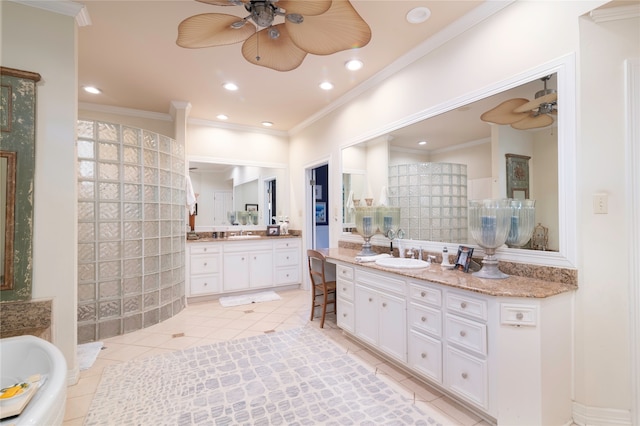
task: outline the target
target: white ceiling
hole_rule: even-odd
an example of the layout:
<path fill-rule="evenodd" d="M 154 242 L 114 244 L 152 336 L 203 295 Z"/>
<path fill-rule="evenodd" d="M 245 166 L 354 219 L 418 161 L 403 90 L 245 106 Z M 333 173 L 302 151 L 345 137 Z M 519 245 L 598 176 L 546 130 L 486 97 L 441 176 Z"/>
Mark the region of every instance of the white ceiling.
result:
<path fill-rule="evenodd" d="M 290 72 L 280 72 L 248 63 L 241 55 L 241 44 L 201 49 L 185 49 L 176 45 L 177 27 L 184 18 L 201 13 L 223 13 L 247 16 L 245 9 L 239 6 L 215 6 L 191 0 L 84 0 L 91 25 L 79 27 L 79 85 L 97 85 L 104 93 L 94 96 L 80 90 L 79 99 L 83 107 L 88 103 L 105 107 L 118 107 L 165 114 L 170 112 L 171 101 L 185 101 L 191 104 L 190 117 L 214 121 L 219 113 L 229 115 L 228 124 L 259 127 L 262 121 L 272 121 L 274 130 L 288 131 L 314 116 L 346 94 L 374 77 L 392 63 L 477 7 L 482 6 L 464 20 L 470 26 L 484 15 L 477 11 L 497 8 L 506 2 L 471 0 L 442 1 L 414 0 L 353 0 L 352 4 L 373 31 L 370 43 L 361 49 L 324 56 L 308 55 L 300 67 Z M 408 11 L 419 6 L 427 6 L 431 11 L 431 18 L 422 24 L 409 24 L 405 17 Z M 346 71 L 343 64 L 352 57 L 364 60 L 364 68 L 355 72 Z M 220 85 L 231 80 L 241 87 L 237 92 L 227 92 Z M 329 92 L 321 91 L 317 85 L 324 80 L 330 80 L 336 88 Z"/>

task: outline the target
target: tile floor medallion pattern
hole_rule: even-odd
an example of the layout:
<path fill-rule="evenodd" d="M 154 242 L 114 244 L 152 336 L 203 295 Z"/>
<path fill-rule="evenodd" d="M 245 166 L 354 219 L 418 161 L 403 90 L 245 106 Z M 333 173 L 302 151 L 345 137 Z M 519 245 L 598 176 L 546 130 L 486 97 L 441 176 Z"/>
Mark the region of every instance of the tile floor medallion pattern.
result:
<path fill-rule="evenodd" d="M 373 425 L 423 425 L 432 426 L 444 424 L 439 414 L 427 412 L 396 391 L 364 365 L 318 331 L 309 326 L 196 347 L 106 367 L 85 420 L 85 425 L 179 425 L 202 424 L 228 425 L 245 424 L 270 425 L 364 424 Z"/>

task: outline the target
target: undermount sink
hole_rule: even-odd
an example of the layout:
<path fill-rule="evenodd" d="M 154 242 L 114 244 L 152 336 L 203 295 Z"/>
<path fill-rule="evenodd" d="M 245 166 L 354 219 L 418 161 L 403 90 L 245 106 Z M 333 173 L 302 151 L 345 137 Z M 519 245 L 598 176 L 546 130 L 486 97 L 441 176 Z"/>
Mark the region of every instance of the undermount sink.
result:
<path fill-rule="evenodd" d="M 391 258 L 382 258 L 375 261 L 378 266 L 391 268 L 408 269 L 415 269 L 428 268 L 430 265 L 430 263 L 422 260 L 409 258 Z"/>
<path fill-rule="evenodd" d="M 256 235 L 250 234 L 252 235 L 233 235 L 228 237 L 229 240 L 241 240 L 252 239 L 256 239 L 260 238 L 260 235 Z"/>

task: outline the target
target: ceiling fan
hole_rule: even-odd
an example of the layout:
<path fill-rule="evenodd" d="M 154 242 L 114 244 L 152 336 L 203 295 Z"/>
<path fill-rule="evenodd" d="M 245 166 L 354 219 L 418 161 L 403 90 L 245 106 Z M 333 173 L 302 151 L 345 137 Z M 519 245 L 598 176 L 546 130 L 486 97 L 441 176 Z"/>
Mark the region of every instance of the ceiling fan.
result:
<path fill-rule="evenodd" d="M 530 101 L 523 98 L 516 98 L 505 101 L 494 108 L 484 113 L 480 117 L 482 121 L 498 124 L 510 124 L 513 128 L 521 130 L 526 130 L 535 128 L 546 127 L 554 122 L 552 115 L 557 114 L 557 92 L 553 89 L 547 89 L 547 81 L 551 78 L 551 74 L 540 79 L 544 84 L 544 89 L 536 92 L 534 100 Z"/>
<path fill-rule="evenodd" d="M 246 18 L 220 13 L 208 13 L 191 16 L 179 23 L 177 45 L 187 48 L 200 48 L 227 45 L 243 42 L 242 53 L 245 59 L 251 63 L 279 71 L 289 71 L 298 68 L 308 53 L 319 55 L 328 55 L 341 51 L 365 46 L 371 40 L 371 29 L 347 0 L 196 0 L 216 6 L 243 6 L 249 14 Z M 273 24 L 279 17 L 283 17 L 283 22 Z"/>

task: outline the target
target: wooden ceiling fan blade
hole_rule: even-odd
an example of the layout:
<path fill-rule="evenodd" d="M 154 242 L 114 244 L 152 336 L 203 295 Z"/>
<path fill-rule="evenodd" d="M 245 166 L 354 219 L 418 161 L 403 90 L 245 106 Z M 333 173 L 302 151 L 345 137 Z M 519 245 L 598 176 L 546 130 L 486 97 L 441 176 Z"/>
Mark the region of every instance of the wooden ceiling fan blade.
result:
<path fill-rule="evenodd" d="M 554 120 L 552 117 L 546 114 L 541 114 L 536 116 L 534 115 L 530 115 L 523 119 L 510 125 L 515 129 L 522 130 L 527 130 L 536 128 L 545 127 L 553 124 Z"/>
<path fill-rule="evenodd" d="M 528 114 L 528 112 L 522 113 L 517 113 L 513 111 L 520 106 L 528 102 L 528 100 L 523 98 L 514 98 L 503 102 L 497 106 L 481 115 L 481 120 L 487 122 L 504 125 L 505 124 L 511 124 L 525 118 Z"/>
<path fill-rule="evenodd" d="M 246 60 L 256 65 L 263 66 L 278 71 L 289 71 L 298 67 L 303 61 L 307 53 L 294 44 L 284 24 L 280 24 L 273 27 L 280 32 L 279 38 L 273 39 L 268 34 L 269 27 L 256 33 L 247 39 L 243 44 L 242 49 L 242 53 Z"/>
<path fill-rule="evenodd" d="M 371 40 L 371 32 L 370 28 L 353 7 L 348 0 L 333 0 L 330 8 L 325 13 L 315 16 L 305 16 L 302 23 L 296 24 L 286 20 L 285 24 L 293 41 L 298 47 L 307 52 L 318 55 L 328 55 L 341 51 L 365 46 Z"/>
<path fill-rule="evenodd" d="M 176 42 L 179 46 L 187 48 L 200 48 L 233 44 L 246 40 L 250 36 L 255 33 L 255 28 L 253 24 L 247 22 L 239 28 L 232 28 L 231 24 L 243 20 L 237 16 L 224 14 L 210 13 L 192 16 L 186 19 L 181 22 L 178 27 L 178 37 Z"/>
<path fill-rule="evenodd" d="M 291 13 L 295 13 L 307 16 L 312 16 L 319 15 L 326 12 L 331 6 L 333 0 L 309 0 L 305 1 L 293 0 L 280 0 L 275 4 L 279 7 L 285 10 L 287 14 Z"/>
<path fill-rule="evenodd" d="M 541 105 L 539 104 L 555 102 L 557 99 L 557 93 L 552 93 L 545 95 L 535 99 L 514 109 L 514 112 L 527 112 L 537 108 Z"/>
<path fill-rule="evenodd" d="M 217 6 L 238 6 L 237 2 L 234 2 L 230 0 L 198 0 L 196 1 Z M 249 0 L 239 0 L 242 4 L 250 2 L 249 1 Z"/>

